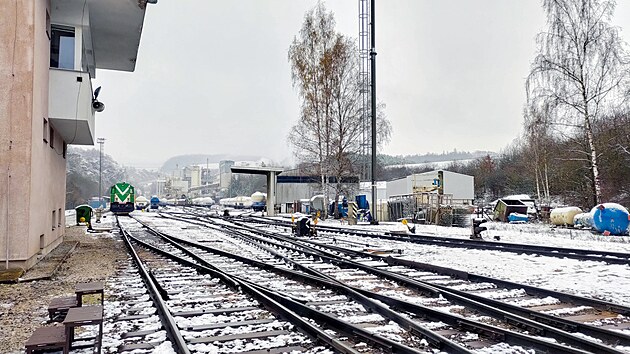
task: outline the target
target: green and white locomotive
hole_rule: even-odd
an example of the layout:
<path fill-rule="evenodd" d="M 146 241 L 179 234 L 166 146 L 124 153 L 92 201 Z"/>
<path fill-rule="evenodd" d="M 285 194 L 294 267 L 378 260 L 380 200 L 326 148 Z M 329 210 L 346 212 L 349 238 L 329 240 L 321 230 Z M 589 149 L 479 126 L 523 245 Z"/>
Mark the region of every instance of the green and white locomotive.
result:
<path fill-rule="evenodd" d="M 110 192 L 110 211 L 117 215 L 127 215 L 134 210 L 135 198 L 135 190 L 133 186 L 126 182 L 122 182 L 116 184 L 111 187 Z"/>

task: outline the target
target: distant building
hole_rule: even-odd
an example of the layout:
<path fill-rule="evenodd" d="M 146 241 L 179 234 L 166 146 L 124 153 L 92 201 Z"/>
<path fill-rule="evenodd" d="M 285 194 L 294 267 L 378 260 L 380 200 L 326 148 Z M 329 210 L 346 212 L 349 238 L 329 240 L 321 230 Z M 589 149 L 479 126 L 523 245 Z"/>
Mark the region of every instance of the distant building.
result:
<path fill-rule="evenodd" d="M 219 162 L 219 187 L 222 188 L 229 188 L 231 183 L 232 172 L 231 171 L 231 167 L 235 165 L 235 162 L 231 160 L 223 160 Z"/>
<path fill-rule="evenodd" d="M 452 197 L 452 202 L 458 204 L 471 205 L 474 199 L 474 177 L 462 174 L 444 170 L 436 170 L 423 173 L 413 174 L 403 178 L 387 182 L 387 199 L 398 196 L 422 193 L 434 193 L 440 195 L 448 195 Z"/>
<path fill-rule="evenodd" d="M 122 71 L 134 71 L 145 13 L 146 0 L 21 0 L 17 1 L 0 1 L 0 98 L 0 247 L 0 266 L 29 268 L 42 256 L 47 254 L 62 241 L 65 224 L 66 145 L 95 145 L 95 109 L 101 108 L 93 99 L 94 88 L 92 84 L 97 68 Z M 114 90 L 118 88 L 107 87 L 103 90 Z"/>

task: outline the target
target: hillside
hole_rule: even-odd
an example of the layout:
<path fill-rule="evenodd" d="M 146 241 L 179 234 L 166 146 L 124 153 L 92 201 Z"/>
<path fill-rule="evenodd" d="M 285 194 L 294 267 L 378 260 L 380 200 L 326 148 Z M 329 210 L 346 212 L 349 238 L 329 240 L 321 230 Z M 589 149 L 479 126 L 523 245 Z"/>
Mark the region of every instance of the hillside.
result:
<path fill-rule="evenodd" d="M 92 197 L 98 196 L 99 192 L 99 149 L 93 149 L 86 150 L 77 148 L 69 147 L 67 154 L 66 208 L 73 208 L 78 205 L 83 204 Z M 102 191 L 103 195 L 108 195 L 108 190 L 110 186 L 118 182 L 125 181 L 129 182 L 137 188 L 136 192 L 140 195 L 150 182 L 157 179 L 157 173 L 151 171 L 122 166 L 107 154 L 103 154 L 102 161 Z"/>
<path fill-rule="evenodd" d="M 457 161 L 470 161 L 487 155 L 496 156 L 496 153 L 488 151 L 475 151 L 471 152 L 455 150 L 451 152 L 443 152 L 440 154 L 434 153 L 407 155 L 398 155 L 394 156 L 390 155 L 379 155 L 379 160 L 386 166 L 419 165 L 425 165 L 433 163 L 442 163 L 442 165 Z M 417 166 L 407 166 L 410 167 L 419 167 Z"/>
<path fill-rule="evenodd" d="M 240 155 L 222 154 L 190 154 L 188 155 L 180 155 L 169 158 L 162 166 L 160 169 L 161 172 L 169 172 L 185 166 L 196 165 L 202 165 L 208 163 L 217 163 L 223 160 L 246 161 L 257 161 L 261 159 L 261 156 L 248 155 L 238 156 Z"/>

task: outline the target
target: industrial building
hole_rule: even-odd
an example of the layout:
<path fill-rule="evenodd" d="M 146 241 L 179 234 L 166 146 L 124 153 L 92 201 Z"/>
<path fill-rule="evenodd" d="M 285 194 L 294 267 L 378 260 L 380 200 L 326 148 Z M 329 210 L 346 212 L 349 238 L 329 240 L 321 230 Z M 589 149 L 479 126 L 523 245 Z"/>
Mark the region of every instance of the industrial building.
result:
<path fill-rule="evenodd" d="M 465 209 L 473 204 L 474 196 L 474 177 L 445 170 L 436 170 L 423 173 L 413 174 L 403 178 L 387 182 L 387 193 L 388 215 L 391 221 L 410 217 L 414 219 L 429 223 L 434 223 L 449 226 L 457 219 L 457 215 L 466 213 Z"/>
<path fill-rule="evenodd" d="M 403 178 L 387 182 L 387 199 L 398 196 L 422 193 L 434 193 L 448 196 L 452 203 L 466 205 L 472 205 L 474 198 L 474 177 L 462 174 L 444 170 L 436 170 L 428 172 L 413 174 Z"/>
<path fill-rule="evenodd" d="M 130 1 L 108 0 L 21 0 L 17 1 L 0 1 L 0 98 L 0 193 L 0 258 L 3 267 L 31 267 L 37 260 L 62 242 L 65 225 L 66 145 L 95 145 L 95 114 L 104 107 L 95 99 L 92 84 L 97 69 L 134 71 L 145 13 L 146 0 Z"/>

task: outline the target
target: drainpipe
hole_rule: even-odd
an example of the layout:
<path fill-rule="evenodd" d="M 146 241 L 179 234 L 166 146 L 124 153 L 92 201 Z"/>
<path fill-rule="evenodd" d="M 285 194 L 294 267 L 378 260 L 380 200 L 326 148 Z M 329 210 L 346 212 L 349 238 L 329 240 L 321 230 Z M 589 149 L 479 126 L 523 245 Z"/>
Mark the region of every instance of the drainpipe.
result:
<path fill-rule="evenodd" d="M 5 268 L 7 271 L 9 268 L 9 210 L 10 180 L 10 167 L 7 167 L 7 186 L 6 209 L 6 234 L 5 247 L 6 251 Z"/>

